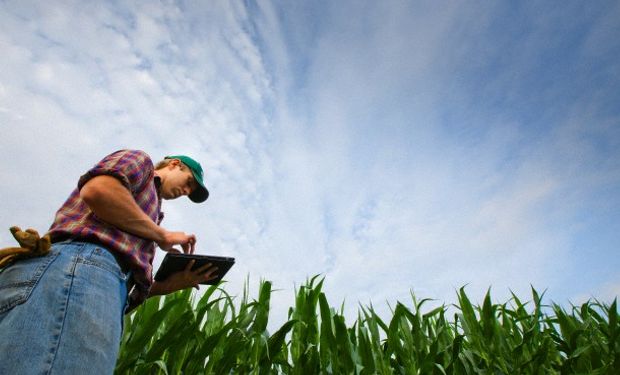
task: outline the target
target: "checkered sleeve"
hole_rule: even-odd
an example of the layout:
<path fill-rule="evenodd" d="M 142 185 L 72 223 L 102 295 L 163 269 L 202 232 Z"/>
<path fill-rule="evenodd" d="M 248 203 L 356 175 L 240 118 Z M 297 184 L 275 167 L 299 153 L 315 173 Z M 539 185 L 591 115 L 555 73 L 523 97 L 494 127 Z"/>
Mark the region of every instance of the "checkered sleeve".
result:
<path fill-rule="evenodd" d="M 108 175 L 116 178 L 134 195 L 143 189 L 145 185 L 149 182 L 151 178 L 150 173 L 146 172 L 152 170 L 153 165 L 151 159 L 145 152 L 137 150 L 121 150 L 108 155 L 83 175 L 79 178 L 78 189 L 81 189 L 88 181 L 97 176 L 104 175 Z"/>

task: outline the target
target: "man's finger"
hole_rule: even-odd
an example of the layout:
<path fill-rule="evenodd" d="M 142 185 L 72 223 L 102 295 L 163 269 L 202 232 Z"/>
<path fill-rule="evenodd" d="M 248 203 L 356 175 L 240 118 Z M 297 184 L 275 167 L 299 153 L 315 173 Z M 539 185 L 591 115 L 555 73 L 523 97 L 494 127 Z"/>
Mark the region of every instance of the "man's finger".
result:
<path fill-rule="evenodd" d="M 202 266 L 195 271 L 198 273 L 203 273 L 208 270 L 212 267 L 212 263 L 206 263 L 206 264 Z M 215 271 L 216 269 L 217 271 L 217 267 L 213 267 Z"/>
<path fill-rule="evenodd" d="M 183 253 L 187 254 L 190 253 L 190 247 L 189 243 L 183 243 L 185 244 L 181 244 L 183 251 Z"/>
<path fill-rule="evenodd" d="M 192 259 L 190 262 L 189 261 L 185 268 L 185 271 L 191 271 L 192 268 L 195 262 L 196 261 Z"/>
<path fill-rule="evenodd" d="M 205 282 L 206 281 L 216 278 L 218 275 L 217 270 L 219 269 L 216 267 L 214 267 L 201 274 L 204 278 Z"/>
<path fill-rule="evenodd" d="M 218 277 L 217 273 L 213 272 L 208 272 L 204 274 L 205 278 L 204 279 L 205 283 L 207 281 L 209 281 L 214 279 Z"/>
<path fill-rule="evenodd" d="M 190 248 L 190 254 L 193 254 L 195 250 L 196 239 L 194 235 L 191 235 L 190 238 L 189 242 Z"/>

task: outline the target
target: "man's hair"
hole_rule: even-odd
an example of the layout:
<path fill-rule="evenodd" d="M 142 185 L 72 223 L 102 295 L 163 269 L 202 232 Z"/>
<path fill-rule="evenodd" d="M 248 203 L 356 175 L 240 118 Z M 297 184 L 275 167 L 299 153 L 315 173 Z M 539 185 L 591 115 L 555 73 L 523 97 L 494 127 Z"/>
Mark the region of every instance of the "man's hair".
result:
<path fill-rule="evenodd" d="M 159 170 L 164 168 L 170 164 L 172 160 L 179 160 L 177 159 L 164 159 L 156 164 L 154 167 L 155 170 Z M 188 167 L 182 162 L 180 162 L 180 166 L 181 170 L 186 170 L 184 169 Z"/>

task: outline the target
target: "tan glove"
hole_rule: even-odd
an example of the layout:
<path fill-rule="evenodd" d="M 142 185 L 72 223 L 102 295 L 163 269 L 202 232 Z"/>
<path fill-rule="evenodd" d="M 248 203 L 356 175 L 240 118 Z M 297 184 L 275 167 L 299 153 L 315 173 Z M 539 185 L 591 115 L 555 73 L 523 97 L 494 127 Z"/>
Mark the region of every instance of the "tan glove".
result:
<path fill-rule="evenodd" d="M 26 258 L 41 256 L 43 256 L 50 252 L 51 242 L 49 234 L 40 237 L 38 232 L 33 229 L 27 229 L 26 231 L 22 231 L 18 226 L 12 226 L 10 231 L 21 247 L 13 247 L 5 248 L 0 250 L 0 269 L 16 260 Z"/>

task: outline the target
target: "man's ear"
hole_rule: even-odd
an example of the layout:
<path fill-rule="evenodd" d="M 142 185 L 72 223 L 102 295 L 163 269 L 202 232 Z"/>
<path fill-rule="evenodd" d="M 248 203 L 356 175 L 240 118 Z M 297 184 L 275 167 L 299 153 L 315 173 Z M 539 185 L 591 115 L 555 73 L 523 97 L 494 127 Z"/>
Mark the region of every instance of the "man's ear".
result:
<path fill-rule="evenodd" d="M 173 169 L 181 163 L 179 159 L 171 159 L 170 163 L 168 165 L 169 169 Z"/>

